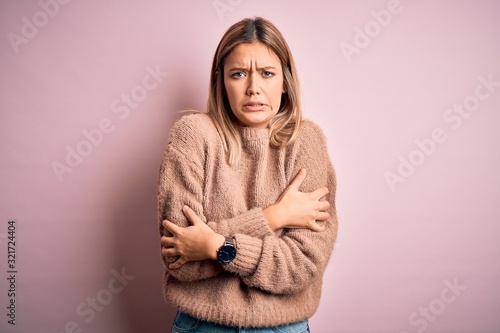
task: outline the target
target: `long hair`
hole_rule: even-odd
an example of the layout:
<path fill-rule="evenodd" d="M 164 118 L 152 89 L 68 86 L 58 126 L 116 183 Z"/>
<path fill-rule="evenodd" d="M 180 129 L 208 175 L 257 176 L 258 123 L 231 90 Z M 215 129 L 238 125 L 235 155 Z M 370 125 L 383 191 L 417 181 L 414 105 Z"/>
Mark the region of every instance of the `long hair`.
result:
<path fill-rule="evenodd" d="M 271 146 L 278 148 L 293 143 L 297 136 L 302 119 L 299 91 L 299 83 L 294 61 L 290 50 L 280 31 L 269 21 L 259 17 L 252 19 L 248 18 L 240 21 L 231 26 L 223 36 L 216 50 L 213 60 L 210 77 L 209 93 L 207 105 L 207 110 L 213 121 L 221 138 L 228 157 L 227 162 L 231 165 L 238 161 L 241 155 L 242 147 L 241 140 L 236 122 L 236 118 L 231 110 L 225 91 L 224 80 L 224 62 L 228 55 L 239 45 L 243 43 L 251 43 L 257 41 L 263 43 L 275 53 L 280 60 L 282 68 L 285 92 L 282 94 L 280 107 L 277 113 L 271 120 L 269 124 L 269 137 Z"/>

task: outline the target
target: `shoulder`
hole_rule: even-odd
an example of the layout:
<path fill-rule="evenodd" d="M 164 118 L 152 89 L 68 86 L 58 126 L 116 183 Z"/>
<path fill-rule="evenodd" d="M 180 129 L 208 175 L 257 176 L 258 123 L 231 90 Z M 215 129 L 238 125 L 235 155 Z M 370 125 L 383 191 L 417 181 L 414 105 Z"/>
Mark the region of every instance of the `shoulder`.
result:
<path fill-rule="evenodd" d="M 313 121 L 309 119 L 304 119 L 303 121 L 302 119 L 301 130 L 302 130 L 309 133 L 309 132 L 316 133 L 320 135 L 323 135 L 323 132 L 319 125 L 317 124 Z"/>
<path fill-rule="evenodd" d="M 221 153 L 222 142 L 213 122 L 208 114 L 199 112 L 185 115 L 180 118 L 172 125 L 166 146 L 164 155 L 166 159 L 170 159 L 177 160 L 184 159 L 203 168 L 204 162 L 209 155 Z"/>
<path fill-rule="evenodd" d="M 171 135 L 203 135 L 204 133 L 208 133 L 216 131 L 215 127 L 210 117 L 207 113 L 198 112 L 184 115 L 173 124 L 171 131 Z"/>
<path fill-rule="evenodd" d="M 305 119 L 303 120 L 299 130 L 299 133 L 297 137 L 297 142 L 300 146 L 305 147 L 303 146 L 310 147 L 326 147 L 326 138 L 323 131 L 318 124 L 317 125 L 314 121 Z"/>
<path fill-rule="evenodd" d="M 202 148 L 203 146 L 215 144 L 220 141 L 218 133 L 209 115 L 206 113 L 198 112 L 200 113 L 192 113 L 183 116 L 174 123 L 171 129 L 169 139 L 168 145 L 184 151 L 188 151 L 192 149 Z"/>
<path fill-rule="evenodd" d="M 310 120 L 303 120 L 296 141 L 294 142 L 297 159 L 304 161 L 305 160 L 309 160 L 313 163 L 323 164 L 330 160 L 328 147 L 327 146 L 327 139 L 321 127 L 316 123 Z"/>

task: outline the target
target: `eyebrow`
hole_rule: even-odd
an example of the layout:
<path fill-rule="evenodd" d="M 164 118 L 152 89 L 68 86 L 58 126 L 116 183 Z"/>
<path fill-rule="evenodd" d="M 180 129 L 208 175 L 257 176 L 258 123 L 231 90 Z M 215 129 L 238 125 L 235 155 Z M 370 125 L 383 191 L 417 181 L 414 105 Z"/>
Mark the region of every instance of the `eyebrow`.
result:
<path fill-rule="evenodd" d="M 237 71 L 244 71 L 248 70 L 248 68 L 242 67 L 234 67 L 230 69 L 229 68 L 228 72 Z M 265 70 L 273 69 L 275 70 L 277 69 L 273 66 L 265 66 L 257 68 L 258 71 Z"/>

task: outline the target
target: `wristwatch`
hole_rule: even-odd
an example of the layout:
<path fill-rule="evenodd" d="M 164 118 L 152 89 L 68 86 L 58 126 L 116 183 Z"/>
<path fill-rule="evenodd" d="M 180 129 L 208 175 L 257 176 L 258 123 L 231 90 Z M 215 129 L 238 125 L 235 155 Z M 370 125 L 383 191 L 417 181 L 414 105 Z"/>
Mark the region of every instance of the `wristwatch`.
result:
<path fill-rule="evenodd" d="M 229 263 L 235 258 L 237 253 L 236 249 L 234 245 L 234 239 L 229 237 L 225 237 L 225 241 L 223 245 L 217 250 L 217 254 L 219 262 L 225 264 Z"/>

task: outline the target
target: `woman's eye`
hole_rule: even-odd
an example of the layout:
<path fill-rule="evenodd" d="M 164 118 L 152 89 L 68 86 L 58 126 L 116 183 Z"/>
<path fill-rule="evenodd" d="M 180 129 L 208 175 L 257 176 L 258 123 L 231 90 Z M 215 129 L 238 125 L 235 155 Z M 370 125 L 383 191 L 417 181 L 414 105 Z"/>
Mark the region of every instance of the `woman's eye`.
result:
<path fill-rule="evenodd" d="M 231 77 L 236 78 L 240 78 L 244 76 L 244 73 L 242 72 L 236 72 L 232 74 Z"/>
<path fill-rule="evenodd" d="M 272 72 L 268 71 L 264 71 L 263 74 L 264 77 L 270 77 L 274 75 Z"/>

